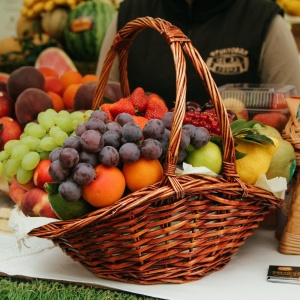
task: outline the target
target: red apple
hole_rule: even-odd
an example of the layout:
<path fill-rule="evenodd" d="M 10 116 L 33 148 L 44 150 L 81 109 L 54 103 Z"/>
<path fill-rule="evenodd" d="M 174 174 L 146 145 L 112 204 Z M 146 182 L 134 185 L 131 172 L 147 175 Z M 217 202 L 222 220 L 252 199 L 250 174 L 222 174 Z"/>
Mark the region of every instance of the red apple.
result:
<path fill-rule="evenodd" d="M 4 91 L 1 91 L 0 89 L 0 118 L 6 116 L 11 117 L 14 111 L 14 102 L 10 96 Z"/>
<path fill-rule="evenodd" d="M 22 198 L 21 205 L 21 209 L 23 213 L 27 216 L 31 216 L 34 217 L 38 216 L 43 217 L 54 218 L 58 219 L 58 218 L 52 209 L 50 204 L 48 195 L 46 191 L 37 187 L 26 192 Z"/>
<path fill-rule="evenodd" d="M 13 180 L 10 185 L 9 190 L 9 195 L 12 200 L 18 205 L 21 206 L 21 202 L 24 195 L 27 191 L 28 190 L 23 189 L 19 183 L 15 180 Z"/>
<path fill-rule="evenodd" d="M 0 79 L 0 91 L 3 91 L 7 93 L 7 82 L 4 81 Z"/>
<path fill-rule="evenodd" d="M 36 187 L 43 189 L 45 183 L 48 182 L 54 182 L 48 171 L 51 164 L 51 160 L 49 159 L 43 159 L 45 160 L 41 160 L 37 167 L 35 169 L 33 175 L 33 181 Z"/>
<path fill-rule="evenodd" d="M 1 118 L 0 119 L 0 151 L 3 150 L 5 143 L 10 140 L 19 139 L 20 135 L 22 134 L 23 130 L 21 126 L 17 121 L 10 117 L 3 117 Z"/>
<path fill-rule="evenodd" d="M 248 113 L 247 109 L 245 105 L 241 100 L 234 98 L 226 98 L 222 100 L 226 108 L 227 109 L 228 109 L 235 113 L 238 119 L 246 119 L 244 120 L 248 121 Z"/>

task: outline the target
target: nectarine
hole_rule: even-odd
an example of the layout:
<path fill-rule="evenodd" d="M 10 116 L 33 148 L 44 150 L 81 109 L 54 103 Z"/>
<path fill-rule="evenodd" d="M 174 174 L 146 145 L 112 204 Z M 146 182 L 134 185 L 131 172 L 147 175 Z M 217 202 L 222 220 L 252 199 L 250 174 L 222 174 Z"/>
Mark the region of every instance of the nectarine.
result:
<path fill-rule="evenodd" d="M 48 171 L 51 164 L 51 160 L 49 159 L 43 159 L 45 160 L 41 160 L 38 165 L 35 169 L 33 175 L 33 181 L 36 186 L 37 187 L 42 189 L 43 188 L 45 183 L 48 182 L 54 182 L 54 179 L 50 176 L 49 171 Z"/>
<path fill-rule="evenodd" d="M 13 180 L 10 185 L 9 188 L 9 195 L 13 202 L 20 206 L 21 206 L 21 202 L 23 197 L 27 191 L 23 188 L 19 184 L 16 180 Z"/>
<path fill-rule="evenodd" d="M 23 130 L 19 122 L 10 117 L 4 117 L 0 118 L 0 151 L 4 149 L 4 146 L 7 141 L 11 140 L 15 140 L 19 139 L 20 135 L 22 134 Z"/>
<path fill-rule="evenodd" d="M 21 209 L 23 213 L 27 216 L 31 216 L 34 217 L 36 216 L 53 218 L 59 219 L 58 218 L 55 213 L 52 209 L 49 200 L 48 193 L 44 190 L 39 188 L 35 188 L 26 192 L 22 198 L 21 205 Z"/>

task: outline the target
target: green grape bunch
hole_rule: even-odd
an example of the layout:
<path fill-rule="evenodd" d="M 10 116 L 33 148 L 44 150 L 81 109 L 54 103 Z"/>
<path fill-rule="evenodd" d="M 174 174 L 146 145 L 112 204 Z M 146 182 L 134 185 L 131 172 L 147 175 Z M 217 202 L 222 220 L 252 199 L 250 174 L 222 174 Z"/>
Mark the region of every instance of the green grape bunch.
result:
<path fill-rule="evenodd" d="M 58 147 L 62 146 L 65 140 L 70 136 L 75 135 L 75 130 L 77 126 L 87 120 L 93 111 L 92 110 L 71 112 L 64 110 L 57 112 L 53 109 L 47 109 L 46 111 L 40 112 L 37 118 L 37 122 L 30 122 L 25 125 L 23 132 L 18 140 L 11 140 L 6 143 L 3 150 L 0 153 L 0 175 L 3 175 L 8 181 L 12 181 L 14 177 L 21 184 L 26 184 L 32 179 L 35 168 L 36 168 L 41 160 L 48 158 L 51 151 Z"/>

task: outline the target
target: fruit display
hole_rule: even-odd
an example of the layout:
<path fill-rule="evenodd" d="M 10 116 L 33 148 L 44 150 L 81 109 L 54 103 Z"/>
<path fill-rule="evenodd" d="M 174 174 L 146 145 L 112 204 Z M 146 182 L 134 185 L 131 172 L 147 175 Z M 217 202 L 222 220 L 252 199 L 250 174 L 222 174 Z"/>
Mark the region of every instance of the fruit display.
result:
<path fill-rule="evenodd" d="M 121 1 L 107 0 L 24 0 L 16 26 L 16 35 L 4 37 L 0 41 L 0 72 L 10 73 L 17 68 L 21 66 L 34 66 L 36 60 L 40 53 L 44 50 L 51 47 L 56 47 L 62 50 L 76 62 L 82 72 L 89 73 L 96 68 L 96 64 L 104 36 L 113 16 L 116 12 Z"/>
<path fill-rule="evenodd" d="M 290 112 L 287 105 L 286 99 L 296 94 L 295 86 L 287 85 L 283 86 L 271 84 L 227 84 L 219 87 L 219 90 L 226 108 L 234 112 L 238 119 L 255 120 L 265 125 L 269 125 L 282 132 L 290 116 Z"/>
<path fill-rule="evenodd" d="M 128 195 L 161 181 L 164 175 L 163 167 L 167 156 L 174 116 L 174 108 L 169 109 L 159 95 L 147 92 L 141 87 L 136 88 L 129 96 L 123 97 L 119 84 L 108 82 L 105 88 L 103 101 L 97 108 L 93 109 L 94 94 L 98 85 L 98 78 L 92 74 L 81 74 L 64 51 L 57 48 L 48 48 L 41 53 L 34 66 L 24 66 L 16 69 L 1 82 L 2 118 L 11 118 L 15 124 L 2 122 L 2 148 L 0 152 L 0 176 L 9 182 L 9 195 L 27 216 L 42 216 L 65 220 L 79 217 L 93 210 L 110 205 Z M 294 172 L 295 154 L 290 144 L 282 139 L 279 131 L 254 120 L 247 121 L 241 118 L 246 115 L 247 110 L 237 105 L 238 110 L 228 109 L 227 113 L 236 144 L 236 165 L 237 173 L 246 184 L 254 184 L 261 175 L 266 175 L 268 179 L 283 177 L 289 182 Z M 195 102 L 187 101 L 182 127 L 177 160 L 177 168 L 182 169 L 185 163 L 195 168 L 201 167 L 208 169 L 217 175 L 221 174 L 223 166 L 223 156 L 219 122 L 212 103 L 208 102 L 202 106 Z M 284 162 L 280 164 L 281 156 L 285 156 Z M 53 67 L 49 63 L 53 58 Z"/>

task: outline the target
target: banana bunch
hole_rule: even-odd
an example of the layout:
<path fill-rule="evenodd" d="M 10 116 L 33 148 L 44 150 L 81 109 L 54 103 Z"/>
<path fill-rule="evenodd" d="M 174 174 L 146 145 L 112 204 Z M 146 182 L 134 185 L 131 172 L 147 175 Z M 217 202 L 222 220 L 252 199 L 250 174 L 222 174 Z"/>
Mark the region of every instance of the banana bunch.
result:
<path fill-rule="evenodd" d="M 52 11 L 55 7 L 60 6 L 65 6 L 70 8 L 71 9 L 75 8 L 80 2 L 87 1 L 85 0 L 23 0 L 23 5 L 21 9 L 21 14 L 27 18 L 29 19 L 33 19 L 39 16 L 44 12 Z"/>
<path fill-rule="evenodd" d="M 300 16 L 300 0 L 277 0 L 276 3 L 288 14 L 292 16 Z"/>

